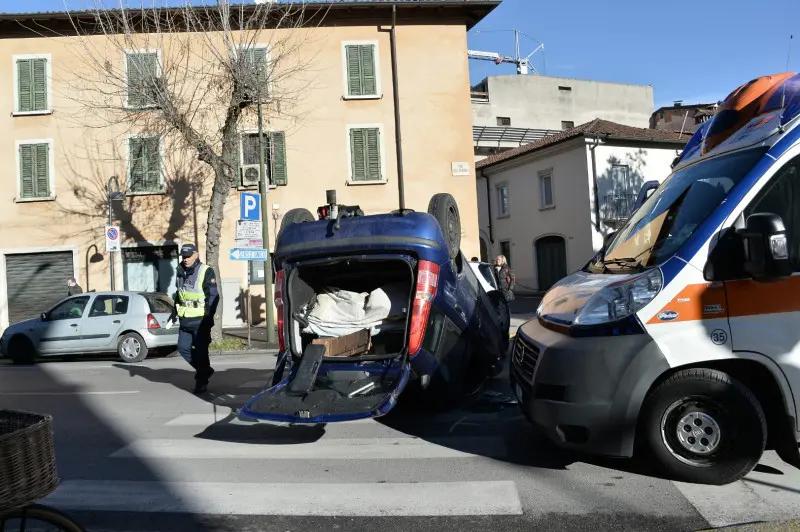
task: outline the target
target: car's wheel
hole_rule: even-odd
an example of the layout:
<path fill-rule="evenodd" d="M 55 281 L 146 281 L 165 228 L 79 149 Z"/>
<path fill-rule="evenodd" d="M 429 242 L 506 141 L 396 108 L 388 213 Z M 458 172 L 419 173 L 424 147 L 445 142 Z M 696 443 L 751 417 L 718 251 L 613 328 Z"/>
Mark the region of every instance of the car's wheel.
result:
<path fill-rule="evenodd" d="M 122 361 L 128 363 L 135 363 L 143 361 L 147 357 L 148 349 L 143 339 L 139 334 L 131 332 L 125 334 L 118 339 L 118 354 Z"/>
<path fill-rule="evenodd" d="M 442 230 L 447 243 L 450 259 L 453 260 L 458 256 L 460 250 L 461 230 L 460 217 L 458 207 L 456 201 L 452 195 L 447 193 L 440 193 L 434 195 L 429 202 L 428 213 L 436 218 Z"/>
<path fill-rule="evenodd" d="M 765 448 L 767 436 L 767 426 L 763 409 L 754 395 L 741 383 L 720 371 L 708 369 L 687 369 L 674 374 L 650 393 L 643 406 L 643 436 L 652 455 L 665 472 L 678 480 L 696 483 L 721 485 L 736 481 L 751 471 L 758 462 Z"/>
<path fill-rule="evenodd" d="M 288 211 L 282 218 L 279 231 L 279 235 L 286 226 L 296 223 L 313 222 L 315 219 L 311 212 L 307 209 L 303 208 L 296 208 Z"/>
<path fill-rule="evenodd" d="M 30 339 L 24 336 L 17 336 L 12 338 L 9 344 L 9 356 L 14 364 L 19 365 L 29 365 L 34 364 L 37 356 L 36 351 Z"/>

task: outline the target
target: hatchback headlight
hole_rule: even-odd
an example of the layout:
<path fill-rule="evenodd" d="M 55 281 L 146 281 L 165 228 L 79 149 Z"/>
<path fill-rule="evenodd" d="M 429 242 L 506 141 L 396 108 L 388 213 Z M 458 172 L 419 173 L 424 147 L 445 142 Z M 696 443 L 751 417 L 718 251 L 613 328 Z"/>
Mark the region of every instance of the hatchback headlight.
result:
<path fill-rule="evenodd" d="M 574 325 L 592 325 L 613 322 L 623 319 L 637 312 L 654 299 L 663 286 L 663 276 L 660 268 L 652 268 L 642 275 L 617 283 L 605 287 L 594 295 L 577 315 L 574 321 Z"/>

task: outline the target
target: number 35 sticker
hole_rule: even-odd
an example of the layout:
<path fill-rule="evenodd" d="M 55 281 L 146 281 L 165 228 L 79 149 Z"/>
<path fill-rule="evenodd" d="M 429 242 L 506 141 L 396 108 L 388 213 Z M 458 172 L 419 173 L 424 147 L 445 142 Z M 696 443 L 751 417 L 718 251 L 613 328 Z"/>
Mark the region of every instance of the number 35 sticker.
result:
<path fill-rule="evenodd" d="M 711 332 L 711 340 L 714 344 L 719 345 L 726 344 L 728 339 L 728 335 L 725 331 L 720 329 L 717 329 Z"/>

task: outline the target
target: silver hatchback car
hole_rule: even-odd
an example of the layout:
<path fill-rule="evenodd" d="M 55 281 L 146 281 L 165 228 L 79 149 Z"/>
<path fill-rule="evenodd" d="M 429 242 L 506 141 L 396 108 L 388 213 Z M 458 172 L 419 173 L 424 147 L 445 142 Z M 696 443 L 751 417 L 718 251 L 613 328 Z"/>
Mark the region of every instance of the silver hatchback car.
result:
<path fill-rule="evenodd" d="M 0 337 L 0 354 L 18 364 L 31 364 L 37 357 L 111 353 L 116 352 L 124 362 L 142 362 L 151 349 L 176 348 L 178 339 L 178 328 L 165 328 L 167 320 L 175 307 L 171 297 L 161 293 L 115 291 L 111 292 L 93 292 L 71 296 L 63 300 L 37 318 L 16 323 L 5 329 Z"/>

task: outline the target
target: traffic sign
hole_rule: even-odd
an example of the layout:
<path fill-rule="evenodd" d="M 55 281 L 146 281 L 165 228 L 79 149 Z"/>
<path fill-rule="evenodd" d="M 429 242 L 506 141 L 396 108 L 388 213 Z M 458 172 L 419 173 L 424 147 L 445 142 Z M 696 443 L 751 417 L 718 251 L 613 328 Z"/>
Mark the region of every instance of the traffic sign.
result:
<path fill-rule="evenodd" d="M 245 239 L 262 239 L 262 222 L 258 221 L 238 220 L 236 228 L 236 240 Z"/>
<path fill-rule="evenodd" d="M 258 261 L 264 261 L 268 260 L 268 253 L 266 249 L 248 248 L 232 248 L 230 251 L 230 259 L 233 260 Z"/>
<path fill-rule="evenodd" d="M 240 220 L 257 221 L 261 219 L 260 196 L 258 193 L 241 192 L 240 197 Z"/>
<path fill-rule="evenodd" d="M 263 240 L 260 238 L 256 239 L 236 239 L 234 244 L 236 248 L 263 248 Z"/>
<path fill-rule="evenodd" d="M 120 251 L 120 234 L 119 227 L 115 226 L 105 226 L 105 232 L 106 248 L 107 252 L 116 252 Z"/>

